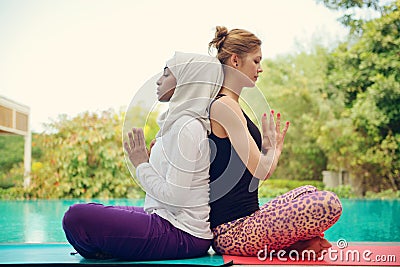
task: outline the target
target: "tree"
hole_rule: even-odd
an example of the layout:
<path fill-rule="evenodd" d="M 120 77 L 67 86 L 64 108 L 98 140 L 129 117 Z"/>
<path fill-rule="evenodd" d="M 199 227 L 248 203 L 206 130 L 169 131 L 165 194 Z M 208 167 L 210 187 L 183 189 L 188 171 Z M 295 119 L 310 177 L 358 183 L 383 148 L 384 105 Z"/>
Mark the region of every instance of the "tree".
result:
<path fill-rule="evenodd" d="M 318 3 L 323 3 L 327 7 L 333 10 L 340 11 L 344 14 L 338 20 L 345 26 L 349 27 L 352 34 L 361 34 L 363 29 L 363 25 L 369 20 L 376 16 L 382 16 L 386 11 L 388 7 L 383 4 L 381 0 L 317 0 Z M 364 17 L 363 17 L 359 14 L 364 14 Z"/>
<path fill-rule="evenodd" d="M 22 176 L 14 177 L 9 172 L 12 168 L 17 167 L 21 164 L 23 164 L 24 156 L 24 145 L 25 141 L 23 136 L 15 135 L 0 135 L 0 187 L 6 188 L 14 185 L 19 182 L 16 180 L 20 180 L 24 173 L 22 170 Z M 39 158 L 43 152 L 39 148 L 35 146 L 35 138 L 36 134 L 34 132 L 32 135 L 33 142 L 32 145 L 32 158 Z"/>
<path fill-rule="evenodd" d="M 32 168 L 32 184 L 24 193 L 27 198 L 123 198 L 127 197 L 132 198 L 143 197 L 144 193 L 136 182 L 132 179 L 125 162 L 122 144 L 122 134 L 124 113 L 115 113 L 112 109 L 98 113 L 85 112 L 73 118 L 69 118 L 65 115 L 61 115 L 57 120 L 47 125 L 47 132 L 37 136 L 36 145 L 42 149 L 43 154 L 39 161 L 34 162 Z M 142 112 L 141 107 L 134 107 L 127 112 L 137 114 L 130 119 L 141 121 L 143 116 L 147 116 L 146 112 Z M 155 134 L 152 128 L 155 123 L 156 113 L 147 118 L 147 124 L 142 126 L 149 128 L 149 140 Z"/>
<path fill-rule="evenodd" d="M 18 163 L 23 161 L 24 151 L 24 140 L 23 136 L 13 135 L 0 135 L 0 150 L 1 154 L 0 161 L 0 177 L 10 170 L 13 166 Z"/>
<path fill-rule="evenodd" d="M 359 37 L 353 39 L 340 45 L 332 55 L 328 70 L 328 77 L 326 88 L 333 116 L 328 122 L 315 133 L 319 137 L 318 142 L 328 156 L 331 168 L 340 166 L 350 170 L 362 182 L 364 194 L 367 189 L 378 191 L 389 188 L 400 190 L 400 150 L 399 146 L 400 138 L 400 60 L 400 15 L 399 8 L 400 0 L 382 7 L 383 12 L 381 17 L 362 22 Z M 358 1 L 330 1 L 338 3 L 338 7 L 347 7 L 346 3 L 354 3 Z"/>

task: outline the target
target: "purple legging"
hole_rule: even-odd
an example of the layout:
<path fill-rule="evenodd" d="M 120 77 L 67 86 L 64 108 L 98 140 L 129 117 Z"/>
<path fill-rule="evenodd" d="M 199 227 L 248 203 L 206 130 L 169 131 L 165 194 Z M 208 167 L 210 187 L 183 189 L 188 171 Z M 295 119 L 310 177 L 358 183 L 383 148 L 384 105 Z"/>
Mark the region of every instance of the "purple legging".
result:
<path fill-rule="evenodd" d="M 175 227 L 166 220 L 155 214 L 147 214 L 142 207 L 124 206 L 105 206 L 101 204 L 93 203 L 87 204 L 76 204 L 71 206 L 64 216 L 63 221 L 63 226 L 67 239 L 80 255 L 89 259 L 107 259 L 114 258 L 124 260 L 155 260 L 187 258 L 201 256 L 206 254 L 211 244 L 211 240 L 202 239 L 193 236 Z"/>

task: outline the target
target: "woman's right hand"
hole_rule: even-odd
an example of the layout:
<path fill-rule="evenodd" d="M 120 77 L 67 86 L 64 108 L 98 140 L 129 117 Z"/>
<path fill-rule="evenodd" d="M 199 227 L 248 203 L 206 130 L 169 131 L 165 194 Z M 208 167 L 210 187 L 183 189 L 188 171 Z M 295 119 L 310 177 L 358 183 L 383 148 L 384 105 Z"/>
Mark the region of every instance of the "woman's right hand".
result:
<path fill-rule="evenodd" d="M 128 136 L 129 144 L 126 140 L 124 143 L 124 147 L 126 152 L 127 152 L 129 159 L 135 168 L 137 168 L 141 163 L 148 162 L 149 158 L 149 152 L 146 147 L 143 129 L 139 128 L 132 128 L 132 132 L 128 132 Z"/>

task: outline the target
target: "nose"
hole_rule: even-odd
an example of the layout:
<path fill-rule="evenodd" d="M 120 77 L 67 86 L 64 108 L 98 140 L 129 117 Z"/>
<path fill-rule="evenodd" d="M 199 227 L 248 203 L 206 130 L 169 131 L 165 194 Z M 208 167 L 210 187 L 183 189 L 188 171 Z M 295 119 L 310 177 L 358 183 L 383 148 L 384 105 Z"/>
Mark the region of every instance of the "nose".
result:
<path fill-rule="evenodd" d="M 162 81 L 161 82 L 162 77 L 161 77 L 156 81 L 156 85 L 159 86 L 161 85 Z"/>
<path fill-rule="evenodd" d="M 257 71 L 259 73 L 263 72 L 263 70 L 261 66 L 260 66 Z"/>

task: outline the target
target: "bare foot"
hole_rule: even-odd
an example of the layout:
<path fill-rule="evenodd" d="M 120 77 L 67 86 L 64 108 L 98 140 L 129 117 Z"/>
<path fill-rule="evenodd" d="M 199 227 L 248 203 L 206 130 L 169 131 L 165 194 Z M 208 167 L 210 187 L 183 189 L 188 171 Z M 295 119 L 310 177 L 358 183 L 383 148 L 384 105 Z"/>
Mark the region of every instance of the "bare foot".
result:
<path fill-rule="evenodd" d="M 321 245 L 321 247 L 325 249 L 330 249 L 328 248 L 332 247 L 332 245 L 329 241 L 322 237 L 320 241 Z"/>
<path fill-rule="evenodd" d="M 318 236 L 308 240 L 302 240 L 297 242 L 286 249 L 284 249 L 288 252 L 292 250 L 296 250 L 299 254 L 306 250 L 309 251 L 314 251 L 316 255 L 318 258 L 322 256 L 323 251 L 327 251 L 332 245 L 325 238 Z"/>
<path fill-rule="evenodd" d="M 308 240 L 301 240 L 296 242 L 286 249 L 285 249 L 286 251 L 295 250 L 299 252 L 301 252 L 307 249 L 312 249 L 310 250 L 319 249 L 320 247 L 320 237 L 318 236 Z"/>

